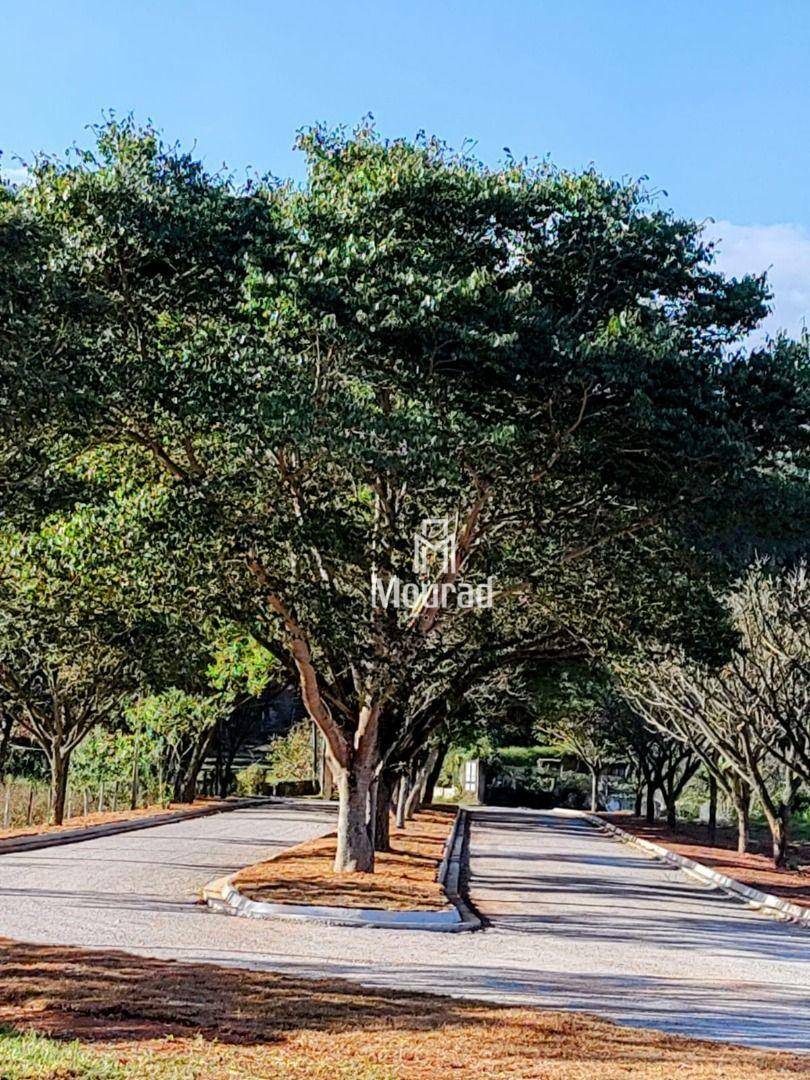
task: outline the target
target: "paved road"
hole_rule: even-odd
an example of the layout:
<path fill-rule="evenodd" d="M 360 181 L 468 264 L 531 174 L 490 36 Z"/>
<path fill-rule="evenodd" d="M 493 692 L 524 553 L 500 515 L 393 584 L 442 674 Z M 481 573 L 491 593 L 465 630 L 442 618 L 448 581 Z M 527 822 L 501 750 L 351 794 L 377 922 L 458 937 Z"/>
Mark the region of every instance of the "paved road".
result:
<path fill-rule="evenodd" d="M 289 843 L 326 831 L 334 821 L 331 809 L 314 803 L 256 808 L 53 849 L 0 857 L 0 935 L 28 941 L 122 948 L 149 955 L 285 971 L 299 975 L 348 977 L 369 985 L 410 988 L 599 1013 L 622 1022 L 759 1045 L 810 1051 L 810 932 L 770 920 L 605 836 L 586 822 L 538 812 L 487 809 L 476 812 L 471 836 L 471 897 L 492 925 L 482 933 L 453 935 L 242 920 L 213 914 L 189 901 L 205 881 Z"/>

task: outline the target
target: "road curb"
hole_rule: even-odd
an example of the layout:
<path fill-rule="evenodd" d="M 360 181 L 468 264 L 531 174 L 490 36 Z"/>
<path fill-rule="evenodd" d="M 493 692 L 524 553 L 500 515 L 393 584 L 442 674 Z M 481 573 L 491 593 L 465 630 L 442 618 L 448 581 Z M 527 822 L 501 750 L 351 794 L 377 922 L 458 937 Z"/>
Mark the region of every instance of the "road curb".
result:
<path fill-rule="evenodd" d="M 713 885 L 745 901 L 748 906 L 789 922 L 810 928 L 810 910 L 751 887 L 663 846 L 635 835 L 590 813 L 582 811 L 571 811 L 570 815 L 584 818 L 625 843 L 629 843 L 702 881 Z"/>
<path fill-rule="evenodd" d="M 478 929 L 482 923 L 469 909 L 459 892 L 459 885 L 467 826 L 467 812 L 459 808 L 452 827 L 437 874 L 437 880 L 443 885 L 450 904 L 445 909 L 438 911 L 400 911 L 375 908 L 352 908 L 336 906 L 290 904 L 254 901 L 245 896 L 234 884 L 232 876 L 215 879 L 203 888 L 203 898 L 208 907 L 220 914 L 258 919 L 312 922 L 329 925 L 416 930 L 454 933 Z"/>
<path fill-rule="evenodd" d="M 255 797 L 221 801 L 213 806 L 184 811 L 177 811 L 140 818 L 108 823 L 89 827 L 65 830 L 61 832 L 31 835 L 17 839 L 0 840 L 0 855 L 9 854 L 68 844 L 185 821 L 239 809 L 283 801 L 272 797 Z"/>
<path fill-rule="evenodd" d="M 482 921 L 472 910 L 462 893 L 461 886 L 461 876 L 468 845 L 470 820 L 467 808 L 459 807 L 446 847 L 444 856 L 436 878 L 444 887 L 449 900 L 454 904 L 460 916 L 462 925 L 459 929 L 468 930 L 481 929 Z"/>

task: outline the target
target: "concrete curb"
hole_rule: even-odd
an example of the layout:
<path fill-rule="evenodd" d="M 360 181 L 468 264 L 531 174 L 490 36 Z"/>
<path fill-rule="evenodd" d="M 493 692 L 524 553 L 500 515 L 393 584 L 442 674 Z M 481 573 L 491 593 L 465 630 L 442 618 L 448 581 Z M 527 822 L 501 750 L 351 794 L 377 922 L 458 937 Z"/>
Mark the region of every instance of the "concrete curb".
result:
<path fill-rule="evenodd" d="M 660 845 L 637 836 L 588 812 L 581 811 L 572 813 L 591 822 L 622 841 L 633 845 L 702 881 L 721 889 L 744 901 L 749 907 L 760 910 L 777 918 L 810 928 L 810 909 L 792 903 L 744 884 L 704 865 Z"/>
<path fill-rule="evenodd" d="M 139 818 L 107 823 L 89 827 L 70 829 L 59 832 L 29 835 L 0 841 L 0 855 L 33 850 L 77 842 L 199 818 L 248 807 L 283 801 L 272 797 L 256 797 L 220 801 L 216 805 L 185 811 L 176 811 Z"/>
<path fill-rule="evenodd" d="M 475 914 L 467 903 L 461 891 L 461 876 L 468 846 L 469 830 L 469 811 L 465 808 L 459 807 L 446 847 L 445 855 L 439 868 L 437 879 L 444 887 L 449 900 L 454 904 L 460 916 L 462 924 L 458 929 L 469 930 L 481 929 L 482 920 Z"/>
<path fill-rule="evenodd" d="M 438 911 L 403 911 L 368 908 L 290 904 L 254 901 L 243 895 L 234 884 L 232 876 L 216 879 L 203 888 L 203 898 L 208 907 L 219 913 L 248 918 L 313 922 L 331 925 L 418 930 L 451 933 L 477 929 L 482 923 L 469 909 L 459 894 L 459 884 L 467 822 L 466 811 L 459 809 L 445 847 L 445 851 L 437 873 L 437 879 L 444 887 L 450 903 L 445 909 Z"/>

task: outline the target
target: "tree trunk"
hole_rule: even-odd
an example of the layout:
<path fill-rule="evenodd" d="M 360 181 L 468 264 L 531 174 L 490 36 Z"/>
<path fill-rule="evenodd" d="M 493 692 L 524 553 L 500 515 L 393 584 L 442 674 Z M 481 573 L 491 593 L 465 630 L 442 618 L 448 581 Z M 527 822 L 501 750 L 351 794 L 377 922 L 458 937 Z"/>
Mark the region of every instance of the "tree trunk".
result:
<path fill-rule="evenodd" d="M 70 752 L 65 753 L 56 748 L 50 755 L 51 784 L 50 788 L 50 823 L 60 826 L 63 822 L 64 817 L 70 758 Z"/>
<path fill-rule="evenodd" d="M 415 813 L 419 808 L 420 804 L 421 786 L 421 776 L 417 775 L 416 779 L 410 786 L 405 803 L 405 818 L 408 820 L 412 819 Z"/>
<path fill-rule="evenodd" d="M 341 770 L 337 778 L 339 801 L 337 847 L 334 866 L 335 872 L 353 873 L 358 872 L 374 872 L 374 847 L 371 831 L 372 824 L 369 820 L 369 808 L 373 770 L 367 766 Z"/>
<path fill-rule="evenodd" d="M 709 774 L 709 800 L 708 823 L 708 841 L 711 846 L 716 843 L 717 818 L 718 786 L 716 776 Z"/>
<path fill-rule="evenodd" d="M 192 803 L 196 797 L 198 776 L 216 733 L 216 727 L 213 726 L 200 735 L 193 747 L 190 759 L 182 775 L 178 791 L 179 801 L 183 803 Z"/>
<path fill-rule="evenodd" d="M 665 791 L 661 793 L 664 795 L 666 810 L 667 828 L 674 831 L 677 827 L 677 799 L 670 793 Z"/>
<path fill-rule="evenodd" d="M 139 790 L 139 740 L 137 736 L 133 739 L 133 760 L 130 787 L 130 810 L 137 810 Z"/>
<path fill-rule="evenodd" d="M 6 760 L 9 752 L 11 735 L 13 726 L 13 719 L 11 714 L 2 714 L 2 719 L 0 719 L 0 775 L 4 772 Z"/>
<path fill-rule="evenodd" d="M 327 760 L 324 760 L 321 776 L 320 797 L 326 800 L 332 800 L 334 792 L 334 781 L 331 769 Z"/>
<path fill-rule="evenodd" d="M 737 821 L 737 852 L 742 855 L 748 850 L 750 837 L 749 815 L 750 801 L 750 795 L 739 782 L 735 782 L 732 791 L 732 795 Z"/>
<path fill-rule="evenodd" d="M 648 783 L 646 789 L 646 796 L 645 819 L 647 824 L 651 825 L 655 823 L 655 802 L 654 797 L 656 788 L 652 784 Z"/>
<path fill-rule="evenodd" d="M 599 770 L 595 768 L 591 768 L 591 789 L 590 808 L 591 812 L 596 812 L 598 809 L 598 794 L 600 774 Z"/>
<path fill-rule="evenodd" d="M 407 775 L 403 773 L 400 780 L 397 796 L 396 813 L 396 825 L 398 829 L 403 829 L 405 825 L 405 810 L 409 788 L 409 783 Z"/>
<path fill-rule="evenodd" d="M 788 833 L 784 814 L 774 814 L 763 803 L 763 811 L 767 821 L 772 841 L 772 860 L 774 867 L 778 868 L 784 865 L 787 846 Z"/>
<path fill-rule="evenodd" d="M 643 785 L 640 783 L 636 790 L 635 796 L 634 815 L 636 818 L 640 818 L 642 814 L 643 804 Z"/>
<path fill-rule="evenodd" d="M 423 801 L 424 788 L 429 770 L 432 766 L 432 755 L 436 751 L 432 751 L 419 767 L 416 771 L 407 798 L 405 806 L 405 816 L 409 821 L 421 806 Z"/>
<path fill-rule="evenodd" d="M 446 753 L 446 748 L 443 744 L 436 748 L 433 764 L 428 773 L 424 787 L 424 802 L 429 805 L 434 801 L 435 788 L 440 776 Z"/>
<path fill-rule="evenodd" d="M 219 751 L 218 756 L 218 770 L 217 789 L 220 798 L 225 798 L 229 795 L 234 784 L 233 766 L 238 749 L 237 747 L 229 748 L 226 752 Z"/>
<path fill-rule="evenodd" d="M 376 851 L 381 851 L 385 852 L 390 850 L 390 815 L 394 778 L 390 772 L 383 770 L 378 778 L 376 794 L 375 815 L 374 846 Z"/>

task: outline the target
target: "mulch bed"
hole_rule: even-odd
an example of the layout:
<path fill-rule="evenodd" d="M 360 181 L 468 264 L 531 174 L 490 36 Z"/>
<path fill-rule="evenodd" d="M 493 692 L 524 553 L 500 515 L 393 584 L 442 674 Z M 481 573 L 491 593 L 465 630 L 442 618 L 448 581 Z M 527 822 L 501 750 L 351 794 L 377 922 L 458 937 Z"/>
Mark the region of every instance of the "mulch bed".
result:
<path fill-rule="evenodd" d="M 334 834 L 303 843 L 280 853 L 271 859 L 241 870 L 234 878 L 234 883 L 244 895 L 253 900 L 266 902 L 399 910 L 442 910 L 449 903 L 436 875 L 455 816 L 455 808 L 435 807 L 418 812 L 403 830 L 391 828 L 391 852 L 377 852 L 374 874 L 335 874 L 332 869 L 337 839 Z"/>
<path fill-rule="evenodd" d="M 696 823 L 684 823 L 674 831 L 669 830 L 664 823 L 647 824 L 643 819 L 620 813 L 598 815 L 634 835 L 666 847 L 676 853 L 692 859 L 744 884 L 805 907 L 810 907 L 810 865 L 802 866 L 798 869 L 776 869 L 767 855 L 755 852 L 739 854 L 735 851 L 736 835 L 732 830 L 718 829 L 718 843 L 711 847 L 706 841 L 706 826 Z M 792 849 L 792 859 L 800 861 L 804 859 L 810 864 L 810 848 L 806 845 Z"/>
<path fill-rule="evenodd" d="M 0 1023 L 64 1039 L 76 1039 L 99 1059 L 122 1066 L 127 1077 L 148 1080 L 169 1076 L 204 1080 L 278 1078 L 282 1080 L 430 1080 L 442 1076 L 498 1080 L 610 1080 L 620 1077 L 648 1080 L 773 1080 L 810 1073 L 810 1059 L 802 1056 L 746 1049 L 620 1026 L 587 1015 L 489 1004 L 421 994 L 371 990 L 342 980 L 308 980 L 262 972 L 154 960 L 117 952 L 22 944 L 0 939 Z M 72 1077 L 78 1074 L 35 1072 L 24 1075 Z M 0 1075 L 4 1075 L 3 1041 L 0 1035 Z"/>

